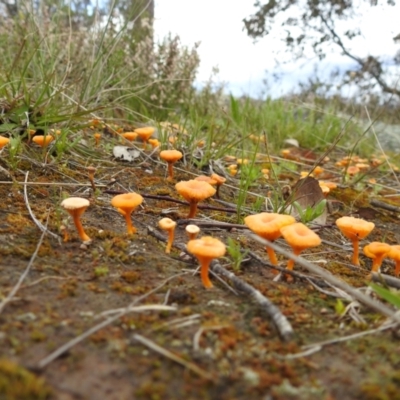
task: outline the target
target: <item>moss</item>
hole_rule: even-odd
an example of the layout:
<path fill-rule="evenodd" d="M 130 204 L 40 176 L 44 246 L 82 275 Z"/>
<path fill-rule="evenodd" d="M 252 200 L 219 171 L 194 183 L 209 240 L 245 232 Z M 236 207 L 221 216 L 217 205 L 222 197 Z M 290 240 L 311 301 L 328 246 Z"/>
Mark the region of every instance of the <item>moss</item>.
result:
<path fill-rule="evenodd" d="M 49 398 L 51 391 L 43 379 L 38 377 L 21 366 L 7 359 L 3 358 L 0 361 L 0 400 L 44 400 Z"/>

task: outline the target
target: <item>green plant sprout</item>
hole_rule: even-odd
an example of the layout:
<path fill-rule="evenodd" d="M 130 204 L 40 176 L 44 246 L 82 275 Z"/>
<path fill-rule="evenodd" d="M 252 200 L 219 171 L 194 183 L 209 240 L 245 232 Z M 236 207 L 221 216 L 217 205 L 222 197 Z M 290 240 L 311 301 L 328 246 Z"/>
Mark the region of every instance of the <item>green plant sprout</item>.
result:
<path fill-rule="evenodd" d="M 246 249 L 246 250 L 242 252 L 241 249 L 240 244 L 232 238 L 228 237 L 228 240 L 227 251 L 230 256 L 232 260 L 232 267 L 234 271 L 239 271 L 240 269 L 241 264 L 246 257 L 249 252 L 250 251 Z"/>
<path fill-rule="evenodd" d="M 391 304 L 396 307 L 400 309 L 400 296 L 398 293 L 394 293 L 388 289 L 374 283 L 370 283 L 369 285 L 378 295 Z"/>
<path fill-rule="evenodd" d="M 327 201 L 324 199 L 314 206 L 309 206 L 308 205 L 306 209 L 304 209 L 300 206 L 298 202 L 294 201 L 292 204 L 296 209 L 298 213 L 300 220 L 302 223 L 306 224 L 314 220 L 320 216 L 322 215 L 325 210 Z"/>

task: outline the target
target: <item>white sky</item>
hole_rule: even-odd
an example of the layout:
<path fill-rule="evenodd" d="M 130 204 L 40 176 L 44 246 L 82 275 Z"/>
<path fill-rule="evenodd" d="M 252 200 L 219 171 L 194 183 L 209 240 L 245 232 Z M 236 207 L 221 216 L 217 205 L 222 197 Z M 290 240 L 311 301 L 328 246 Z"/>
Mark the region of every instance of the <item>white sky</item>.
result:
<path fill-rule="evenodd" d="M 220 80 L 229 83 L 228 89 L 237 95 L 244 94 L 259 95 L 262 88 L 262 79 L 271 75 L 275 66 L 274 57 L 274 52 L 283 46 L 281 42 L 275 39 L 267 37 L 254 44 L 244 31 L 243 19 L 254 12 L 254 0 L 156 0 L 155 13 L 155 31 L 157 37 L 163 37 L 170 32 L 179 35 L 183 45 L 191 45 L 196 42 L 202 42 L 198 50 L 201 60 L 201 64 L 198 76 L 198 82 L 206 81 L 215 65 L 219 68 L 219 74 Z M 394 54 L 400 45 L 393 42 L 392 38 L 400 32 L 400 4 L 395 7 L 388 7 L 384 9 L 377 7 L 368 7 L 360 24 L 364 37 L 355 44 L 358 55 L 363 56 L 369 53 L 374 54 Z M 285 80 L 277 87 L 272 88 L 276 96 L 291 89 L 299 78 L 304 78 L 312 73 L 313 67 L 309 62 L 300 69 L 300 64 L 285 67 Z M 330 70 L 332 65 L 340 65 L 349 64 L 349 60 L 336 53 L 329 51 L 330 55 L 324 63 L 323 68 Z"/>

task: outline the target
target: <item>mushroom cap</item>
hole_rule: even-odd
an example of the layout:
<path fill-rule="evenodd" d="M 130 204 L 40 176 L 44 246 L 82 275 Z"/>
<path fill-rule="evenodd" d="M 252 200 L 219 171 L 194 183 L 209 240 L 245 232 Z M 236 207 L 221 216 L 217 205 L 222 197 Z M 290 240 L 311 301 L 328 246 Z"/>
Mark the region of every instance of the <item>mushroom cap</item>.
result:
<path fill-rule="evenodd" d="M 391 251 L 391 247 L 389 244 L 380 242 L 372 242 L 365 246 L 363 250 L 365 255 L 370 258 L 374 258 L 387 254 Z"/>
<path fill-rule="evenodd" d="M 143 199 L 143 197 L 136 193 L 132 192 L 130 193 L 126 193 L 114 196 L 111 200 L 111 204 L 115 207 L 125 212 L 131 212 L 138 206 L 142 203 Z"/>
<path fill-rule="evenodd" d="M 7 145 L 9 143 L 10 139 L 3 136 L 0 136 L 0 149 Z"/>
<path fill-rule="evenodd" d="M 180 151 L 176 150 L 164 150 L 159 153 L 160 158 L 169 163 L 173 163 L 177 161 L 183 157 L 183 155 Z"/>
<path fill-rule="evenodd" d="M 49 135 L 43 136 L 45 135 L 38 135 L 33 137 L 32 140 L 34 142 L 40 146 L 43 147 L 45 147 L 51 143 L 54 139 L 54 137 L 53 136 L 48 134 Z"/>
<path fill-rule="evenodd" d="M 281 233 L 280 229 L 285 226 L 295 223 L 296 221 L 294 217 L 289 215 L 274 213 L 270 213 L 265 212 L 257 214 L 248 216 L 243 219 L 245 223 L 249 229 L 261 237 L 268 240 L 273 241 L 280 237 Z"/>
<path fill-rule="evenodd" d="M 89 200 L 79 197 L 70 197 L 65 199 L 61 202 L 61 206 L 65 209 L 69 211 L 71 211 L 81 209 L 86 209 L 90 204 Z"/>
<path fill-rule="evenodd" d="M 200 230 L 199 226 L 198 226 L 194 224 L 190 224 L 186 226 L 185 231 L 189 234 L 197 234 L 201 231 Z"/>
<path fill-rule="evenodd" d="M 130 141 L 132 141 L 136 139 L 138 135 L 138 133 L 136 132 L 126 132 L 120 135 L 122 136 L 126 139 Z"/>
<path fill-rule="evenodd" d="M 226 252 L 226 248 L 225 244 L 218 239 L 209 236 L 205 236 L 199 239 L 191 240 L 187 243 L 187 251 L 199 258 L 209 258 L 211 259 L 223 256 Z"/>
<path fill-rule="evenodd" d="M 169 218 L 162 218 L 158 223 L 160 228 L 164 230 L 170 230 L 175 228 L 177 224 L 176 223 L 176 222 Z"/>
<path fill-rule="evenodd" d="M 357 239 L 363 239 L 368 236 L 370 232 L 374 229 L 375 225 L 374 223 L 366 221 L 362 219 L 348 216 L 344 216 L 336 220 L 336 224 L 339 229 L 343 235 L 352 240 Z"/>
<path fill-rule="evenodd" d="M 176 183 L 175 187 L 179 194 L 183 197 L 189 202 L 198 202 L 214 195 L 216 191 L 210 184 L 206 182 L 193 180 L 183 181 Z"/>
<path fill-rule="evenodd" d="M 143 140 L 148 140 L 155 131 L 155 128 L 153 127 L 142 127 L 134 130 L 140 137 Z"/>
<path fill-rule="evenodd" d="M 281 233 L 284 238 L 293 248 L 304 249 L 317 246 L 321 244 L 321 239 L 317 234 L 302 223 L 295 223 L 281 228 Z"/>
<path fill-rule="evenodd" d="M 391 258 L 396 261 L 400 261 L 400 245 L 392 245 L 390 250 L 388 254 L 387 253 L 387 257 Z"/>
<path fill-rule="evenodd" d="M 217 185 L 222 185 L 225 181 L 226 183 L 226 178 L 223 177 L 215 173 L 213 173 L 212 175 L 211 173 L 211 178 L 217 182 Z"/>

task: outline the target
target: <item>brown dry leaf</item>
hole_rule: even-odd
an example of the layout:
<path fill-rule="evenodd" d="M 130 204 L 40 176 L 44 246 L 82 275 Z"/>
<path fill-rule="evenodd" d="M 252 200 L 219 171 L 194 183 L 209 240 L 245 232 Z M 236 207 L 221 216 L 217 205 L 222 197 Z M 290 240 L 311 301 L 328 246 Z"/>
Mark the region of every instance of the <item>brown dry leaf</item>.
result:
<path fill-rule="evenodd" d="M 292 206 L 293 202 L 297 202 L 302 209 L 305 210 L 309 207 L 314 207 L 323 200 L 325 199 L 321 188 L 318 182 L 315 178 L 308 176 L 308 177 L 298 180 L 291 190 L 291 194 L 287 197 L 289 205 L 285 208 L 293 216 L 297 219 L 300 217 L 295 207 Z M 325 206 L 324 212 L 312 222 L 322 225 L 325 224 L 327 216 L 327 211 Z"/>

